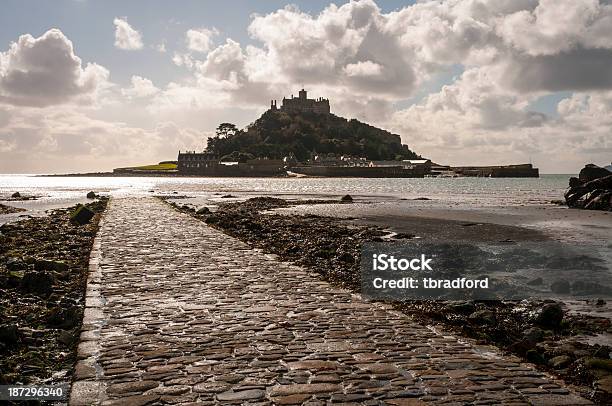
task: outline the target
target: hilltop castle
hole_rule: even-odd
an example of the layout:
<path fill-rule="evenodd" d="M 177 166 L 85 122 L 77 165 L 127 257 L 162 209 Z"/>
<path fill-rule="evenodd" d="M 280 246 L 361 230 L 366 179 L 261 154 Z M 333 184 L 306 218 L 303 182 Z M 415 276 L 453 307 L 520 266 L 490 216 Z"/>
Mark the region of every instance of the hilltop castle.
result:
<path fill-rule="evenodd" d="M 307 112 L 319 114 L 330 114 L 330 109 L 329 100 L 321 98 L 315 99 L 308 99 L 306 90 L 303 89 L 299 91 L 299 96 L 297 97 L 286 98 L 284 97 L 282 101 L 281 111 L 293 113 L 302 112 Z M 270 110 L 277 110 L 277 101 L 272 99 Z"/>

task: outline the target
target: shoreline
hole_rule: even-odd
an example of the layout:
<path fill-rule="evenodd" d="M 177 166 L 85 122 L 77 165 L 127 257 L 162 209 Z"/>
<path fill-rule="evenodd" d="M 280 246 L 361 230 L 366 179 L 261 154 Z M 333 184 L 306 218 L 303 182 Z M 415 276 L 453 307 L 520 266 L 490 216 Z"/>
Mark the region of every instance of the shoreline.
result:
<path fill-rule="evenodd" d="M 96 214 L 88 224 L 81 225 L 71 222 L 70 217 L 76 206 L 52 211 L 47 216 L 26 218 L 0 226 L 0 321 L 0 384 L 70 384 L 76 359 L 76 353 L 85 302 L 85 289 L 88 273 L 89 256 L 97 230 L 100 217 L 106 206 L 107 200 L 101 199 L 85 205 Z"/>

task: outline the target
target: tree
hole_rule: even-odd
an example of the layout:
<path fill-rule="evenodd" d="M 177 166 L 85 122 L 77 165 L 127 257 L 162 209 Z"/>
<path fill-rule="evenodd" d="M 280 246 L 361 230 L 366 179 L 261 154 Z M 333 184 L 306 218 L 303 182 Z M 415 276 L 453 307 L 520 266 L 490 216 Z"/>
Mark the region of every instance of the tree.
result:
<path fill-rule="evenodd" d="M 230 123 L 222 123 L 217 127 L 216 132 L 217 137 L 221 138 L 225 138 L 232 135 L 236 134 L 238 130 L 236 126 L 234 124 Z"/>

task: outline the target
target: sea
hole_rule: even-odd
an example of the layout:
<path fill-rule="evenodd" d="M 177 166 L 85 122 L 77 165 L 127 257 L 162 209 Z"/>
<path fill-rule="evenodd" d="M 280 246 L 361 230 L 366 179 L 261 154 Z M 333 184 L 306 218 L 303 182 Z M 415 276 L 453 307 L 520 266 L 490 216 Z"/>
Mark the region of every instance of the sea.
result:
<path fill-rule="evenodd" d="M 514 206 L 547 204 L 555 200 L 562 200 L 570 175 L 543 175 L 539 178 L 354 178 L 214 178 L 180 177 L 53 177 L 35 175 L 0 175 L 0 198 L 5 198 L 15 192 L 37 196 L 36 200 L 10 203 L 16 206 L 27 208 L 35 212 L 67 206 L 83 201 L 85 193 L 92 191 L 117 197 L 128 196 L 143 196 L 155 194 L 179 194 L 192 197 L 206 196 L 216 193 L 237 193 L 244 196 L 259 195 L 270 195 L 300 198 L 349 195 L 383 199 L 406 199 L 427 198 L 433 201 L 480 206 Z"/>

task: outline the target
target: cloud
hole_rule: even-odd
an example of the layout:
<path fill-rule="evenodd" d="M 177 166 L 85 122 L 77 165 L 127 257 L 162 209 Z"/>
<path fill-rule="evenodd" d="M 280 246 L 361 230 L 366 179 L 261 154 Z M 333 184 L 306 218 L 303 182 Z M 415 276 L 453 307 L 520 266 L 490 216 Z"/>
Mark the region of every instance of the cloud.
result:
<path fill-rule="evenodd" d="M 0 152 L 8 152 L 4 159 L 0 160 L 0 172 L 28 171 L 41 172 L 52 172 L 73 171 L 88 168 L 99 170 L 155 162 L 176 157 L 177 150 L 186 148 L 201 149 L 205 142 L 204 133 L 193 129 L 182 127 L 171 121 L 160 121 L 150 128 L 131 126 L 121 122 L 111 122 L 92 118 L 78 110 L 64 108 L 44 109 L 33 109 L 27 108 L 13 112 L 13 118 L 8 125 L 0 126 Z M 95 167 L 91 166 L 92 158 L 95 162 Z"/>
<path fill-rule="evenodd" d="M 155 49 L 156 50 L 161 53 L 165 53 L 167 51 L 166 47 L 166 43 L 165 40 L 159 44 L 154 47 Z"/>
<path fill-rule="evenodd" d="M 46 106 L 74 101 L 90 102 L 92 97 L 98 89 L 108 78 L 109 72 L 98 64 L 87 64 L 84 68 L 80 58 L 75 55 L 72 43 L 59 29 L 51 29 L 36 39 L 30 34 L 21 35 L 17 41 L 12 43 L 7 51 L 0 54 L 0 102 L 17 105 L 30 106 Z"/>
<path fill-rule="evenodd" d="M 218 30 L 215 28 L 210 29 L 204 28 L 198 29 L 191 29 L 186 32 L 186 38 L 187 48 L 192 51 L 200 52 L 205 53 L 209 51 L 213 45 L 213 37 L 219 34 Z"/>
<path fill-rule="evenodd" d="M 117 48 L 125 50 L 138 50 L 143 48 L 143 44 L 142 37 L 141 33 L 131 27 L 126 18 L 120 18 L 118 17 L 113 20 L 115 27 L 115 42 L 114 44 Z"/>
<path fill-rule="evenodd" d="M 121 90 L 122 95 L 131 98 L 142 98 L 152 96 L 159 92 L 159 89 L 155 86 L 151 80 L 135 75 L 131 79 L 131 87 Z"/>

